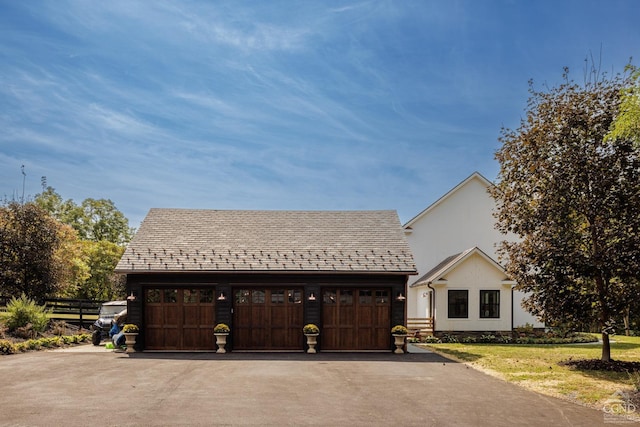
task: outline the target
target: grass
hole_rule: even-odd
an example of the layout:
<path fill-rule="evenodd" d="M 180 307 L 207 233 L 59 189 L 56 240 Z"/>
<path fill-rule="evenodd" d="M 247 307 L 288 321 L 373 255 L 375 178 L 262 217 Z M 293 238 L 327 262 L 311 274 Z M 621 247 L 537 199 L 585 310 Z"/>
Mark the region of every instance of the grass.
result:
<path fill-rule="evenodd" d="M 456 343 L 455 344 L 429 344 L 425 346 L 436 352 L 459 361 L 464 362 L 477 369 L 543 394 L 564 398 L 598 408 L 617 391 L 636 392 L 639 386 L 636 374 L 632 375 L 625 372 L 579 371 L 566 366 L 560 366 L 559 362 L 571 359 L 601 359 L 601 344 L 527 345 L 471 344 Z M 640 360 L 640 337 L 615 336 L 611 345 L 611 356 L 613 360 L 636 361 Z"/>

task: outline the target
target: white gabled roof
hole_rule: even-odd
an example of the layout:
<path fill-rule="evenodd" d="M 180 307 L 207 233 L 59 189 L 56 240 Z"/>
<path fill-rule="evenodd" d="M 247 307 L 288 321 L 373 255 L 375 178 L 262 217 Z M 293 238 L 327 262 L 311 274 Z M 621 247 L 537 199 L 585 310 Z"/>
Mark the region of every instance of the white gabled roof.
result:
<path fill-rule="evenodd" d="M 418 287 L 428 285 L 441 279 L 467 259 L 473 255 L 477 254 L 484 258 L 488 263 L 492 265 L 503 274 L 507 274 L 505 270 L 500 264 L 477 247 L 474 247 L 457 254 L 452 255 L 446 258 L 412 284 L 409 287 Z"/>
<path fill-rule="evenodd" d="M 487 188 L 494 185 L 493 183 L 483 176 L 483 175 L 476 171 L 433 203 L 409 221 L 402 227 L 405 229 L 411 229 L 412 225 L 426 215 L 432 210 L 439 205 L 449 198 L 456 192 L 463 187 L 469 182 L 475 179 L 480 180 Z"/>

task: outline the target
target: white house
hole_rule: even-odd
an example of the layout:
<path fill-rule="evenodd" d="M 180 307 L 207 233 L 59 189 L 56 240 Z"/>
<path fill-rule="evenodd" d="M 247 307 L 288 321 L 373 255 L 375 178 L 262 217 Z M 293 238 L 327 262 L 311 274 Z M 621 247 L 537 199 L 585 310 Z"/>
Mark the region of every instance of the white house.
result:
<path fill-rule="evenodd" d="M 414 255 L 418 276 L 410 279 L 407 298 L 407 315 L 410 325 L 431 325 L 434 332 L 486 332 L 510 331 L 514 328 L 528 323 L 538 327 L 545 326 L 521 307 L 523 294 L 513 289 L 516 283 L 509 279 L 498 261 L 497 251 L 498 243 L 506 238 L 495 227 L 495 219 L 492 214 L 496 203 L 487 191 L 493 184 L 479 173 L 475 172 L 404 225 L 405 234 Z"/>

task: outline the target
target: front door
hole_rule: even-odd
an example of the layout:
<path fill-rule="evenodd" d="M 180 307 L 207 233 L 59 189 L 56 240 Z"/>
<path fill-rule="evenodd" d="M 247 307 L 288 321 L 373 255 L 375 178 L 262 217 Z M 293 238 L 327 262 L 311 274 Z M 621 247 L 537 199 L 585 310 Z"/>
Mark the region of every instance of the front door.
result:
<path fill-rule="evenodd" d="M 390 289 L 380 289 L 336 288 L 323 290 L 322 321 L 321 337 L 322 341 L 322 350 L 390 350 Z"/>
<path fill-rule="evenodd" d="M 303 293 L 301 288 L 246 288 L 234 290 L 234 299 L 233 346 L 234 350 L 302 350 L 303 346 L 303 310 L 302 297 Z"/>
<path fill-rule="evenodd" d="M 183 289 L 175 288 L 165 289 L 152 288 L 145 290 L 145 349 L 152 350 L 215 350 L 212 328 L 215 322 L 214 288 L 195 288 Z"/>

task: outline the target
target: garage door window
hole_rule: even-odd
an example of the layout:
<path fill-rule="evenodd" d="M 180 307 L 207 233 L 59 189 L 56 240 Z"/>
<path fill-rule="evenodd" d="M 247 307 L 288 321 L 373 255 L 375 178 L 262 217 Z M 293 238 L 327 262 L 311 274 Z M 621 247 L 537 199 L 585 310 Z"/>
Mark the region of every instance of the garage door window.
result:
<path fill-rule="evenodd" d="M 164 303 L 176 303 L 177 301 L 177 289 L 165 289 L 164 294 Z"/>
<path fill-rule="evenodd" d="M 264 304 L 265 302 L 265 292 L 260 290 L 254 290 L 252 293 L 252 303 L 255 304 Z"/>
<path fill-rule="evenodd" d="M 375 291 L 376 299 L 376 304 L 380 305 L 381 304 L 387 304 L 389 301 L 389 291 L 385 290 L 377 290 Z"/>
<path fill-rule="evenodd" d="M 290 303 L 299 304 L 303 303 L 302 302 L 302 291 L 300 290 L 288 290 L 287 292 L 287 296 Z"/>
<path fill-rule="evenodd" d="M 336 292 L 334 291 L 325 291 L 323 297 L 323 303 L 331 305 L 336 304 L 337 301 L 336 296 Z"/>
<path fill-rule="evenodd" d="M 212 303 L 214 294 L 213 289 L 204 289 L 200 290 L 200 303 Z"/>
<path fill-rule="evenodd" d="M 284 299 L 285 291 L 283 290 L 274 290 L 272 291 L 271 292 L 271 303 L 274 304 L 282 304 L 284 303 Z"/>
<path fill-rule="evenodd" d="M 235 303 L 238 305 L 244 305 L 249 304 L 250 291 L 246 289 L 241 289 L 243 290 L 238 290 L 236 293 L 236 299 Z"/>
<path fill-rule="evenodd" d="M 161 291 L 158 289 L 151 289 L 147 291 L 146 303 L 157 303 L 161 302 Z"/>
<path fill-rule="evenodd" d="M 340 304 L 343 305 L 352 305 L 353 303 L 353 291 L 349 290 L 341 290 L 340 295 Z"/>
<path fill-rule="evenodd" d="M 183 303 L 188 304 L 190 304 L 197 303 L 199 299 L 198 296 L 198 292 L 197 290 L 193 290 L 185 289 L 183 293 Z"/>
<path fill-rule="evenodd" d="M 370 290 L 360 290 L 359 293 L 359 304 L 372 304 L 372 291 Z"/>

